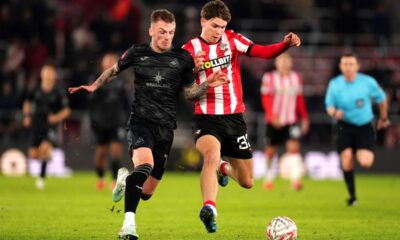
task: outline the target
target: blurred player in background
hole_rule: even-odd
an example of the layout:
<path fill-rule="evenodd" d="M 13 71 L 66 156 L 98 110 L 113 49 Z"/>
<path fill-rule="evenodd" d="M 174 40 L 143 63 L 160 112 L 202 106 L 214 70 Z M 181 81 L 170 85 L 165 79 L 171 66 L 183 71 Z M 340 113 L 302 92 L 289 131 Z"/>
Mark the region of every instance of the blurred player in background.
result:
<path fill-rule="evenodd" d="M 174 15 L 166 9 L 152 11 L 149 32 L 151 39 L 150 44 L 144 44 L 131 47 L 124 53 L 119 61 L 110 68 L 104 71 L 96 81 L 91 86 L 82 86 L 68 89 L 72 93 L 83 90 L 93 92 L 106 83 L 114 79 L 111 77 L 132 66 L 135 74 L 135 98 L 132 104 L 131 114 L 128 125 L 128 132 L 127 136 L 134 166 L 134 170 L 130 175 L 124 167 L 118 171 L 117 184 L 113 191 L 113 200 L 117 202 L 122 199 L 125 192 L 125 219 L 119 235 L 119 239 L 138 239 L 135 220 L 136 210 L 140 199 L 147 200 L 152 196 L 163 175 L 173 140 L 173 131 L 176 127 L 176 111 L 179 94 L 183 90 L 186 99 L 194 100 L 205 94 L 208 89 L 229 83 L 226 74 L 219 72 L 212 74 L 200 86 L 194 83 L 195 79 L 193 74 L 194 62 L 189 53 L 182 49 L 173 47 L 172 42 L 175 32 L 176 25 Z"/>
<path fill-rule="evenodd" d="M 301 136 L 307 133 L 309 128 L 309 123 L 307 110 L 304 98 L 302 92 L 302 80 L 300 74 L 292 70 L 293 64 L 292 58 L 288 53 L 284 53 L 277 57 L 275 62 L 276 70 L 264 74 L 261 87 L 262 103 L 265 112 L 266 128 L 266 145 L 265 149 L 266 167 L 267 165 L 264 186 L 265 189 L 270 190 L 273 186 L 274 172 L 272 168 L 273 159 L 277 152 L 277 149 L 280 144 L 286 144 L 286 152 L 282 157 L 280 164 L 280 172 L 286 170 L 292 183 L 292 188 L 298 190 L 302 188 L 301 178 L 304 173 L 304 168 L 300 151 L 300 140 Z M 288 168 L 283 167 L 288 165 Z"/>
<path fill-rule="evenodd" d="M 243 118 L 245 107 L 243 102 L 239 60 L 239 56 L 244 55 L 267 59 L 275 57 L 292 46 L 299 46 L 301 41 L 296 34 L 290 33 L 284 37 L 282 42 L 265 46 L 256 44 L 243 36 L 231 30 L 226 30 L 227 25 L 231 19 L 230 11 L 224 2 L 218 0 L 209 2 L 202 7 L 201 14 L 201 22 L 202 30 L 200 36 L 187 42 L 183 47 L 190 52 L 195 62 L 196 84 L 202 84 L 208 76 L 218 71 L 228 74 L 230 84 L 211 89 L 195 103 L 194 128 L 196 147 L 202 155 L 204 160 L 201 172 L 200 181 L 203 206 L 200 212 L 200 218 L 209 233 L 217 231 L 216 218 L 217 214 L 216 203 L 218 188 L 217 179 L 220 186 L 226 186 L 230 177 L 236 181 L 244 188 L 251 188 L 253 184 L 253 163 L 251 147 L 247 137 L 247 128 Z M 228 161 L 220 161 L 221 157 Z M 215 174 L 218 169 L 218 178 Z"/>
<path fill-rule="evenodd" d="M 114 187 L 117 176 L 117 172 L 121 165 L 120 160 L 122 156 L 123 141 L 125 134 L 124 126 L 128 117 L 126 113 L 129 111 L 129 102 L 125 88 L 124 81 L 113 81 L 89 96 L 89 110 L 92 129 L 96 138 L 97 143 L 95 151 L 95 165 L 98 178 L 97 188 L 100 190 L 105 187 L 105 183 L 104 178 L 108 154 L 110 159 L 109 163 L 112 174 L 112 188 Z M 111 67 L 117 62 L 118 59 L 115 53 L 106 53 L 101 60 L 101 68 L 102 72 Z"/>
<path fill-rule="evenodd" d="M 375 130 L 372 124 L 374 117 L 372 109 L 372 103 L 373 101 L 379 104 L 380 115 L 377 124 L 378 129 L 385 128 L 390 125 L 388 118 L 388 104 L 384 92 L 373 77 L 358 72 L 360 68 L 357 57 L 353 54 L 346 54 L 341 57 L 339 67 L 342 73 L 331 80 L 328 87 L 325 101 L 327 112 L 329 115 L 338 121 L 338 126 L 337 149 L 340 155 L 342 168 L 349 195 L 346 203 L 350 206 L 355 205 L 357 202 L 353 167 L 354 169 L 353 154 L 362 167 L 368 169 L 372 166 L 374 159 Z"/>
<path fill-rule="evenodd" d="M 66 94 L 60 89 L 56 87 L 57 72 L 55 64 L 47 63 L 42 68 L 40 74 L 41 81 L 39 87 L 29 94 L 23 105 L 23 127 L 30 127 L 30 146 L 28 152 L 30 158 L 41 160 L 41 165 L 40 174 L 36 181 L 36 187 L 39 189 L 44 189 L 45 183 L 47 164 L 52 157 L 52 149 L 56 142 L 56 130 L 57 124 L 62 122 L 69 116 L 71 112 Z"/>

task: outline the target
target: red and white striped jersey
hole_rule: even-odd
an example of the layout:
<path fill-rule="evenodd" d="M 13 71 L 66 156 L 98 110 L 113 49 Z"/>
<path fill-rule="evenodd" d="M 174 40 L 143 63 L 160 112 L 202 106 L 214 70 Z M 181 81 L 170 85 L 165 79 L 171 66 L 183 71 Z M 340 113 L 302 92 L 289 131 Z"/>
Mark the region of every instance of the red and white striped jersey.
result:
<path fill-rule="evenodd" d="M 204 51 L 206 54 L 204 63 L 196 77 L 196 83 L 200 84 L 204 82 L 210 74 L 219 70 L 227 74 L 230 81 L 230 83 L 225 85 L 209 89 L 207 93 L 197 101 L 195 103 L 195 114 L 206 114 L 221 115 L 226 114 L 241 113 L 245 111 L 245 107 L 243 102 L 241 78 L 239 60 L 239 56 L 246 54 L 250 46 L 253 44 L 252 41 L 237 33 L 231 30 L 226 30 L 217 44 L 209 44 L 199 37 L 193 39 L 187 42 L 183 47 L 185 49 L 194 57 L 200 51 Z"/>
<path fill-rule="evenodd" d="M 274 119 L 278 119 L 281 125 L 288 125 L 297 123 L 299 114 L 303 119 L 308 117 L 303 95 L 302 94 L 302 81 L 300 76 L 296 71 L 292 71 L 287 75 L 284 76 L 275 70 L 276 71 L 268 72 L 263 75 L 261 89 L 263 107 L 266 113 L 266 122 L 269 123 Z"/>

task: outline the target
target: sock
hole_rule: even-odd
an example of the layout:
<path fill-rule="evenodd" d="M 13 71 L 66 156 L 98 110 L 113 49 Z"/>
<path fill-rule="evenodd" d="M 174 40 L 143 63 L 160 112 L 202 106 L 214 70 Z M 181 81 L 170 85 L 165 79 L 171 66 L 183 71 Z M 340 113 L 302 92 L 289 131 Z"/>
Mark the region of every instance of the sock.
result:
<path fill-rule="evenodd" d="M 141 199 L 147 201 L 145 200 L 149 200 L 152 196 L 152 194 L 143 194 L 142 192 L 141 197 Z"/>
<path fill-rule="evenodd" d="M 265 182 L 272 182 L 274 178 L 273 165 L 273 159 L 266 159 L 266 169 L 265 178 Z"/>
<path fill-rule="evenodd" d="M 41 166 L 40 176 L 43 180 L 46 176 L 47 162 L 47 161 L 42 161 L 41 164 Z"/>
<path fill-rule="evenodd" d="M 230 166 L 229 165 L 229 163 L 227 162 L 222 162 L 220 166 L 220 173 L 225 176 L 229 175 L 227 173 L 226 167 Z"/>
<path fill-rule="evenodd" d="M 119 159 L 112 159 L 110 163 L 110 166 L 112 174 L 113 180 L 116 180 L 117 179 L 118 171 L 119 167 L 120 169 L 120 163 Z"/>
<path fill-rule="evenodd" d="M 152 170 L 152 166 L 149 164 L 145 163 L 145 164 L 138 165 L 134 170 L 126 179 L 125 202 L 125 212 L 131 212 L 136 213 L 136 211 L 142 192 L 143 186 L 148 177 L 149 177 Z"/>
<path fill-rule="evenodd" d="M 135 213 L 133 212 L 125 212 L 124 223 L 123 221 L 123 226 L 132 225 L 136 225 L 135 222 Z"/>
<path fill-rule="evenodd" d="M 215 216 L 217 216 L 217 214 L 216 203 L 214 201 L 208 200 L 204 202 L 203 205 L 204 206 L 206 205 L 210 206 Z"/>
<path fill-rule="evenodd" d="M 97 167 L 96 168 L 96 172 L 99 178 L 104 178 L 104 172 L 105 172 L 103 168 Z"/>
<path fill-rule="evenodd" d="M 351 198 L 355 199 L 356 198 L 355 193 L 355 185 L 354 176 L 354 172 L 353 170 L 347 171 L 343 170 L 343 172 L 345 180 L 350 197 Z"/>

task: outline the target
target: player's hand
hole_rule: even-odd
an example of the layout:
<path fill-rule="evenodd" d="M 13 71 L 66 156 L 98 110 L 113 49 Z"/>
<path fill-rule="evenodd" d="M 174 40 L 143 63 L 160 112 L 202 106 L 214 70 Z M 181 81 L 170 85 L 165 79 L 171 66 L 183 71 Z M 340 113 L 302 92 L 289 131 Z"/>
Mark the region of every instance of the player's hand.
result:
<path fill-rule="evenodd" d="M 205 51 L 200 51 L 195 55 L 194 59 L 195 69 L 195 73 L 196 73 L 200 70 L 201 66 L 203 66 L 205 60 L 204 55 L 205 57 L 206 53 Z"/>
<path fill-rule="evenodd" d="M 388 119 L 379 119 L 378 121 L 377 128 L 380 129 L 384 129 L 390 126 L 391 123 L 390 122 Z"/>
<path fill-rule="evenodd" d="M 22 121 L 23 127 L 27 128 L 30 127 L 31 123 L 32 120 L 30 116 L 24 116 L 23 119 L 23 123 Z"/>
<path fill-rule="evenodd" d="M 336 110 L 334 114 L 334 118 L 338 120 L 342 120 L 344 118 L 344 114 L 343 111 L 339 110 Z"/>
<path fill-rule="evenodd" d="M 274 128 L 279 129 L 282 127 L 282 126 L 278 117 L 276 115 L 274 118 L 273 116 L 273 120 L 272 118 L 271 124 Z"/>
<path fill-rule="evenodd" d="M 301 123 L 301 131 L 302 135 L 308 134 L 307 133 L 309 130 L 309 120 L 302 120 Z"/>
<path fill-rule="evenodd" d="M 91 93 L 97 90 L 97 89 L 93 84 L 91 85 L 82 85 L 78 87 L 72 87 L 68 88 L 68 92 L 71 94 L 73 94 L 80 91 L 86 91 L 90 93 Z"/>
<path fill-rule="evenodd" d="M 285 36 L 283 42 L 284 42 L 288 45 L 292 47 L 293 46 L 299 47 L 301 44 L 301 40 L 298 36 L 298 35 L 292 32 L 291 32 Z"/>
<path fill-rule="evenodd" d="M 58 122 L 58 118 L 56 114 L 49 114 L 48 117 L 48 123 L 52 125 L 57 123 Z"/>
<path fill-rule="evenodd" d="M 229 84 L 230 82 L 230 81 L 227 74 L 220 71 L 215 71 L 217 72 L 214 72 L 208 77 L 206 81 L 209 88 L 212 88 L 220 86 L 225 84 Z"/>

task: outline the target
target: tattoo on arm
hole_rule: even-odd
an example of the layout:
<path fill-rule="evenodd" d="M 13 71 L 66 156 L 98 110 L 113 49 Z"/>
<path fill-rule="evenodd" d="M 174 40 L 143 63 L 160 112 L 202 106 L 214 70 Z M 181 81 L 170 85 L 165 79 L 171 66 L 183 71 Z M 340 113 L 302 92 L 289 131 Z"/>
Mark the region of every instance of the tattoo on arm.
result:
<path fill-rule="evenodd" d="M 115 78 L 111 78 L 119 73 L 118 69 L 118 65 L 116 64 L 115 64 L 110 68 L 106 69 L 97 79 L 93 84 L 97 88 L 113 80 Z"/>
<path fill-rule="evenodd" d="M 201 96 L 205 94 L 209 88 L 206 82 L 203 82 L 203 83 L 199 85 L 195 84 L 195 83 L 191 86 L 187 88 L 184 88 L 184 95 L 186 99 L 191 100 L 198 100 Z"/>

